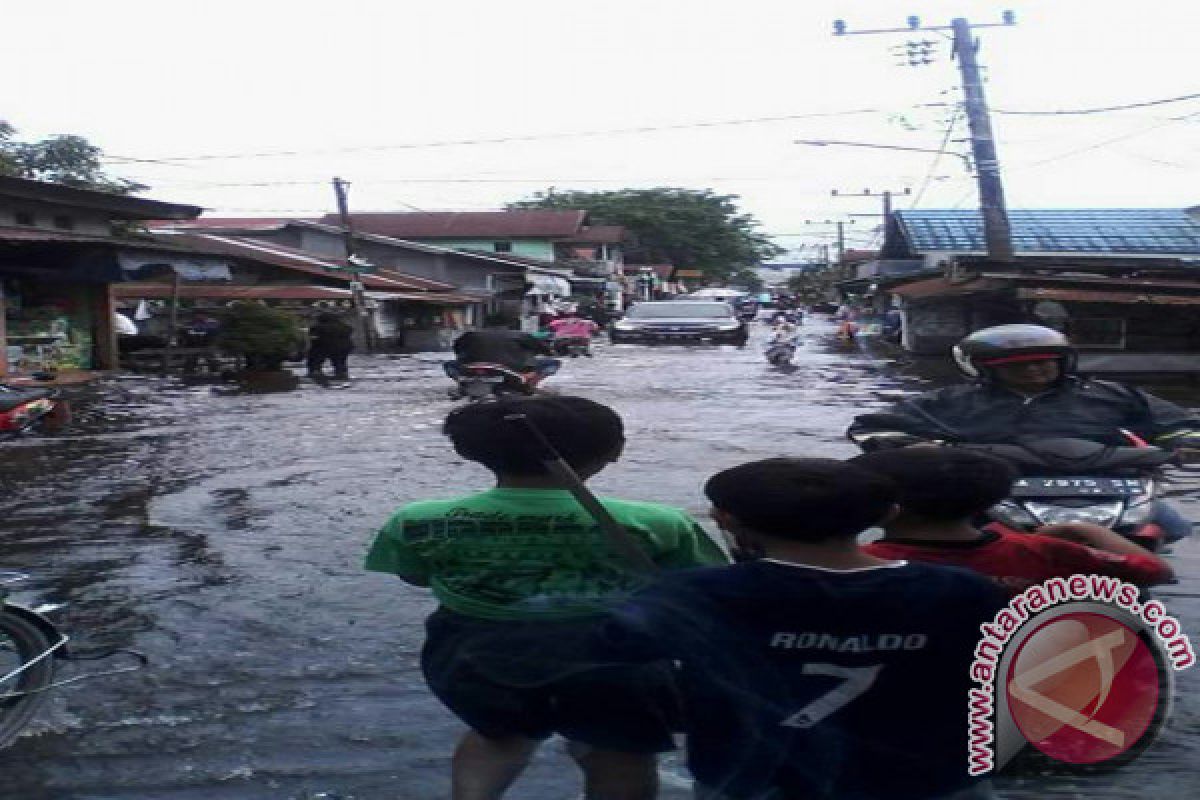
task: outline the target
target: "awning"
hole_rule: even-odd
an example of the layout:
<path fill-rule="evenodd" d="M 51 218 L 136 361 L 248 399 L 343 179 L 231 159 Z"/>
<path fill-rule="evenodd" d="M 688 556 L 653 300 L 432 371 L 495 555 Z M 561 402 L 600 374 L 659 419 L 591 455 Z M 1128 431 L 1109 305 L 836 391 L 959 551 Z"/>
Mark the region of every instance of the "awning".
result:
<path fill-rule="evenodd" d="M 886 288 L 887 293 L 900 296 L 910 300 L 969 294 L 995 290 L 1004 288 L 1002 284 L 984 280 L 978 280 L 961 283 L 953 283 L 941 277 L 910 282 Z"/>
<path fill-rule="evenodd" d="M 192 281 L 231 281 L 232 277 L 229 263 L 222 259 L 207 257 L 165 253 L 143 252 L 122 249 L 117 252 L 117 261 L 122 271 L 128 279 L 147 277 L 156 269 L 166 269 L 172 271 L 183 280 Z"/>
<path fill-rule="evenodd" d="M 531 273 L 526 275 L 526 282 L 532 286 L 525 294 L 535 294 L 557 296 L 569 296 L 572 288 L 566 279 L 542 274 Z"/>
<path fill-rule="evenodd" d="M 1017 291 L 1017 296 L 1022 299 L 1070 301 L 1084 303 L 1108 303 L 1162 305 L 1200 305 L 1200 294 L 1187 295 L 1167 294 L 1154 294 L 1126 291 L 1110 291 L 1094 289 L 1040 288 L 1022 288 Z"/>

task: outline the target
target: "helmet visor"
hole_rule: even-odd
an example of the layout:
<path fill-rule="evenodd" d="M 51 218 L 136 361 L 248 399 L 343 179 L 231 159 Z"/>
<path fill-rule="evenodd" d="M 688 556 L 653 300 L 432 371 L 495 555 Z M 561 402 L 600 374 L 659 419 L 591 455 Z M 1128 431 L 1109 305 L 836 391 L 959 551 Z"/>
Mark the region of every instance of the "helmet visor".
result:
<path fill-rule="evenodd" d="M 1063 359 L 1065 357 L 1060 353 L 1022 353 L 988 359 L 982 359 L 977 362 L 982 366 L 998 366 L 1008 364 L 1032 362 Z"/>

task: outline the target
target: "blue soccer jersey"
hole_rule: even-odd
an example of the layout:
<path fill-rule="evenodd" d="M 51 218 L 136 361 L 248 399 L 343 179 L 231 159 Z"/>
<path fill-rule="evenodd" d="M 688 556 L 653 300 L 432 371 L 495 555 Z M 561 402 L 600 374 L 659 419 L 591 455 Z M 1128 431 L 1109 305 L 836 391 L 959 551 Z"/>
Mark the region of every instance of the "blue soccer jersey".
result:
<path fill-rule="evenodd" d="M 834 571 L 769 560 L 671 574 L 618 610 L 604 630 L 604 640 L 612 655 L 635 660 L 666 658 L 680 662 L 689 768 L 700 785 L 727 797 L 786 799 L 928 798 L 968 786 L 966 728 L 970 662 L 981 624 L 994 616 L 1006 599 L 990 581 L 958 568 L 906 563 L 848 571 Z"/>

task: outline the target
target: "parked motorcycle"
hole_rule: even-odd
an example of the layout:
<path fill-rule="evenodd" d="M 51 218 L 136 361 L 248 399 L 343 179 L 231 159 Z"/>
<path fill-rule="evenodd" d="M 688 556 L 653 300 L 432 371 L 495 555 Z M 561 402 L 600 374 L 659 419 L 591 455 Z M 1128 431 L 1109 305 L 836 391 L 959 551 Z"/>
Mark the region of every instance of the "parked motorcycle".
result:
<path fill-rule="evenodd" d="M 554 354 L 559 356 L 572 357 L 572 358 L 582 356 L 591 357 L 592 355 L 590 347 L 591 343 L 591 339 L 580 337 L 563 337 L 553 339 L 552 347 Z"/>
<path fill-rule="evenodd" d="M 1077 438 L 1023 438 L 1010 443 L 935 442 L 998 456 L 1013 465 L 1021 473 L 1009 497 L 987 511 L 988 518 L 1016 531 L 1031 532 L 1042 526 L 1082 521 L 1107 527 L 1150 550 L 1158 550 L 1166 541 L 1165 531 L 1155 522 L 1156 504 L 1161 500 L 1161 467 L 1176 461 L 1175 453 L 1149 445 L 1113 446 Z M 889 414 L 869 415 L 879 422 L 896 421 L 895 430 L 854 435 L 850 438 L 865 450 L 932 442 L 904 431 L 904 420 Z"/>
<path fill-rule="evenodd" d="M 499 364 L 487 363 L 474 363 L 462 364 L 452 360 L 443 364 L 444 371 L 456 384 L 456 389 L 451 392 L 455 399 L 465 398 L 472 402 L 494 399 L 507 394 L 533 394 L 541 380 L 557 372 L 558 362 L 544 364 L 536 370 L 522 373 Z"/>
<path fill-rule="evenodd" d="M 69 421 L 69 406 L 66 401 L 60 398 L 56 390 L 41 388 L 20 388 L 0 384 L 0 438 L 7 438 L 31 431 L 35 432 L 62 429 Z"/>

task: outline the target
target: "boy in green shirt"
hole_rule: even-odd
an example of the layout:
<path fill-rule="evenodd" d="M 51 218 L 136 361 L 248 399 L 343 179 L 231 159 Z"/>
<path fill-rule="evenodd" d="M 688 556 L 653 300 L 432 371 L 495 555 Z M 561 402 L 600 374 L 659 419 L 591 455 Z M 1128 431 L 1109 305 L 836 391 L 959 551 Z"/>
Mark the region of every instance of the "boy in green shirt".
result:
<path fill-rule="evenodd" d="M 611 409 L 583 398 L 535 396 L 472 405 L 449 414 L 444 429 L 460 455 L 495 472 L 497 488 L 458 499 L 412 503 L 398 510 L 377 535 L 366 561 L 367 569 L 395 574 L 411 584 L 431 587 L 440 606 L 428 620 L 421 668 L 433 693 L 471 728 L 461 739 L 453 758 L 452 779 L 454 800 L 488 800 L 501 797 L 528 762 L 540 741 L 557 732 L 568 739 L 570 753 L 584 772 L 587 797 L 608 800 L 651 800 L 658 790 L 654 754 L 670 749 L 670 677 L 666 664 L 643 666 L 598 664 L 585 658 L 594 622 L 649 580 L 619 557 L 595 521 L 545 469 L 536 451 L 506 416 L 525 414 L 584 481 L 618 459 L 624 444 L 622 419 Z M 725 555 L 685 512 L 657 504 L 604 498 L 601 502 L 659 567 L 668 569 L 725 563 Z"/>

